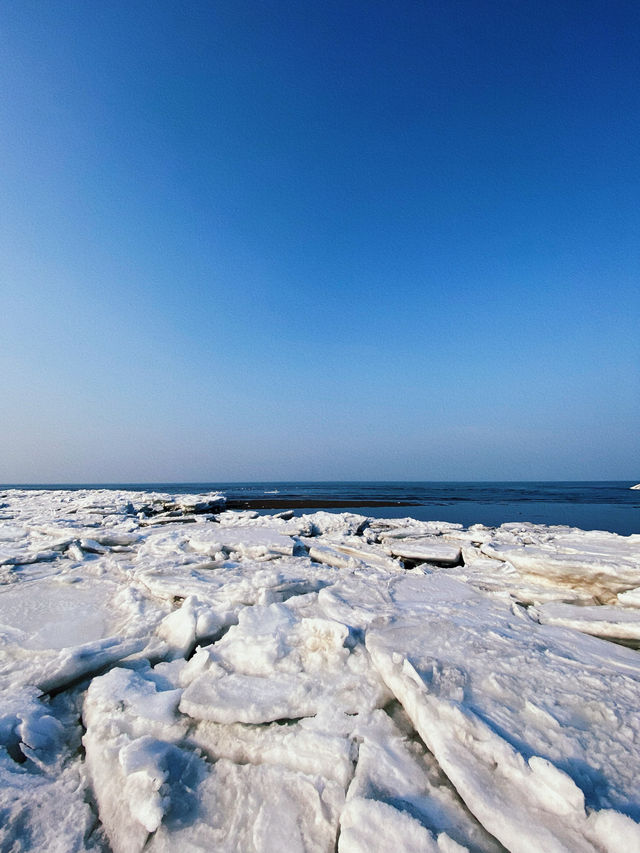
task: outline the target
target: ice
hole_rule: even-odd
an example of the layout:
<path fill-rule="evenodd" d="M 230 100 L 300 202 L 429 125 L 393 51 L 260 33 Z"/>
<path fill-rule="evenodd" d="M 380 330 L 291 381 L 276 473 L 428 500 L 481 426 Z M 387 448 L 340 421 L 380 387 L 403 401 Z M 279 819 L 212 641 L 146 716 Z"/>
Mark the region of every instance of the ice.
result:
<path fill-rule="evenodd" d="M 628 817 L 620 819 L 631 837 L 640 839 L 636 821 L 640 815 L 636 784 L 640 756 L 635 746 L 640 735 L 636 706 L 640 682 L 640 666 L 635 652 L 564 630 L 537 625 L 440 574 L 411 579 L 412 590 L 403 589 L 404 580 L 397 583 L 396 600 L 408 614 L 367 632 L 366 643 L 374 662 L 464 801 L 484 826 L 511 850 L 616 849 L 599 829 L 598 814 L 614 809 Z M 422 590 L 420 611 L 408 609 L 420 586 Z"/>
<path fill-rule="evenodd" d="M 4 851 L 52 850 L 64 853 L 68 851 L 103 850 L 101 829 L 88 803 L 90 796 L 84 764 L 77 756 L 81 734 L 73 701 L 48 700 L 34 687 L 22 687 L 13 692 L 4 691 L 0 711 L 0 849 Z"/>
<path fill-rule="evenodd" d="M 400 563 L 390 558 L 388 549 L 378 544 L 366 541 L 363 537 L 349 536 L 341 536 L 337 534 L 329 534 L 320 541 L 316 538 L 309 538 L 301 537 L 301 542 L 305 545 L 312 560 L 339 568 L 354 568 L 373 567 L 393 572 L 401 569 Z"/>
<path fill-rule="evenodd" d="M 104 580 L 94 580 L 89 584 L 76 576 L 77 583 L 70 583 L 68 577 L 63 580 L 47 579 L 36 585 L 16 585 L 0 594 L 0 630 L 6 631 L 23 649 L 61 649 L 95 641 L 108 634 L 107 620 L 110 609 L 108 605 L 119 591 L 117 585 Z"/>
<path fill-rule="evenodd" d="M 361 716 L 353 732 L 359 743 L 358 760 L 354 777 L 347 794 L 347 805 L 352 807 L 341 819 L 340 850 L 360 849 L 365 840 L 358 837 L 364 832 L 381 849 L 388 849 L 407 842 L 404 836 L 396 837 L 398 826 L 405 824 L 408 838 L 415 836 L 428 849 L 440 847 L 447 842 L 460 845 L 459 849 L 470 849 L 495 853 L 502 849 L 466 808 L 433 756 L 417 739 L 409 740 L 386 713 L 380 710 Z M 361 824 L 367 813 L 373 825 L 365 827 Z M 402 720 L 406 728 L 411 731 L 408 721 Z M 386 808 L 379 810 L 378 804 L 384 804 Z"/>
<path fill-rule="evenodd" d="M 565 626 L 596 636 L 622 640 L 633 640 L 640 641 L 640 610 L 623 609 L 612 606 L 577 606 L 556 602 L 550 602 L 532 609 L 531 614 L 542 624 Z"/>
<path fill-rule="evenodd" d="M 86 763 L 98 805 L 100 818 L 115 853 L 142 850 L 150 832 L 156 831 L 170 803 L 170 798 L 165 788 L 185 762 L 180 750 L 175 744 L 186 734 L 186 724 L 176 713 L 182 690 L 159 688 L 149 670 L 141 673 L 117 668 L 105 675 L 94 679 L 88 689 L 83 709 L 83 720 L 86 730 L 83 742 L 86 753 Z"/>
<path fill-rule="evenodd" d="M 350 536 L 355 535 L 363 531 L 371 521 L 367 517 L 351 513 L 333 513 L 320 511 L 305 516 L 305 522 L 310 530 L 310 535 L 320 536 L 324 536 L 328 534 L 336 534 L 344 536 Z"/>
<path fill-rule="evenodd" d="M 256 606 L 241 612 L 238 625 L 231 628 L 208 655 L 207 666 L 186 689 L 179 708 L 194 718 L 224 723 L 263 723 L 281 719 L 295 719 L 318 714 L 328 703 L 349 713 L 384 703 L 387 693 L 368 660 L 368 656 L 362 647 L 348 648 L 349 630 L 344 624 L 331 619 L 299 617 L 287 605 L 273 604 L 266 607 Z"/>
<path fill-rule="evenodd" d="M 324 779 L 293 772 L 285 768 L 266 765 L 238 765 L 221 758 L 210 769 L 202 764 L 203 777 L 197 786 L 186 815 L 179 808 L 163 823 L 145 848 L 150 853 L 173 853 L 177 850 L 235 852 L 278 853 L 285 850 L 293 853 L 332 853 L 335 849 L 339 815 L 344 805 L 344 796 L 340 786 Z"/>
<path fill-rule="evenodd" d="M 442 853 L 443 848 L 439 846 L 433 835 L 407 812 L 399 810 L 384 801 L 356 798 L 347 802 L 341 816 L 341 831 L 338 849 L 339 853 L 369 853 L 373 850 L 400 850 L 404 853 Z M 467 849 L 458 847 L 462 851 Z"/>
<path fill-rule="evenodd" d="M 188 536 L 188 544 L 194 551 L 209 556 L 214 556 L 219 553 L 226 555 L 233 553 L 237 553 L 242 556 L 256 559 L 282 555 L 293 556 L 294 540 L 275 529 L 264 527 L 246 527 L 242 526 L 220 527 L 213 525 L 198 525 L 196 532 Z"/>
<path fill-rule="evenodd" d="M 482 552 L 489 557 L 509 561 L 517 570 L 599 595 L 605 603 L 618 593 L 640 585 L 640 534 L 624 537 L 600 531 L 585 532 L 566 528 L 536 530 L 532 524 L 527 529 L 503 525 L 495 539 L 482 545 Z"/>
<path fill-rule="evenodd" d="M 463 565 L 448 569 L 447 575 L 467 583 L 476 589 L 504 600 L 513 600 L 524 605 L 538 604 L 549 601 L 553 602 L 558 601 L 588 604 L 595 604 L 593 590 L 573 588 L 567 585 L 551 581 L 543 577 L 527 574 L 517 570 L 510 562 L 496 560 L 484 557 L 474 557 Z"/>
<path fill-rule="evenodd" d="M 46 851 L 50 853 L 80 853 L 84 851 L 103 851 L 104 847 L 96 830 L 96 819 L 85 799 L 87 792 L 79 762 L 58 772 L 53 776 L 32 773 L 0 754 L 0 850 L 15 853 L 30 851 Z"/>
<path fill-rule="evenodd" d="M 623 853 L 640 848 L 639 763 L 640 537 L 520 523 L 495 528 L 320 512 L 299 516 L 226 511 L 220 494 L 182 495 L 122 490 L 37 490 L 0 492 L 0 849 L 10 851 L 156 850 L 461 851 L 599 850 Z"/>
<path fill-rule="evenodd" d="M 390 553 L 394 556 L 408 560 L 432 563 L 436 565 L 447 566 L 453 566 L 459 563 L 461 559 L 461 548 L 435 539 L 412 537 L 406 540 L 393 538 L 382 540 L 388 547 Z"/>
<path fill-rule="evenodd" d="M 156 602 L 152 602 L 140 591 L 107 578 L 84 577 L 75 571 L 13 584 L 0 589 L 0 634 L 3 644 L 3 654 L 0 660 L 0 683 L 34 683 L 44 691 L 54 690 L 100 668 L 144 649 L 152 632 L 167 611 Z"/>
<path fill-rule="evenodd" d="M 307 740 L 307 764 L 313 775 L 287 770 L 272 752 L 273 766 L 262 758 L 253 734 L 255 766 L 232 762 L 220 756 L 219 745 L 227 744 L 237 760 L 245 758 L 234 737 L 219 730 L 218 736 L 202 726 L 187 738 L 188 719 L 177 712 L 181 689 L 168 687 L 161 674 L 114 669 L 107 675 L 94 680 L 88 691 L 83 714 L 87 731 L 84 738 L 88 765 L 102 818 L 114 853 L 132 853 L 143 849 L 158 850 L 180 849 L 333 850 L 338 821 L 345 785 L 317 774 L 318 762 L 313 761 L 311 749 L 319 747 L 320 737 L 300 731 Z M 271 738 L 271 747 L 285 756 L 290 752 L 285 739 Z M 329 754 L 337 753 L 344 763 L 349 761 L 346 742 L 340 751 L 329 741 Z M 206 745 L 215 755 L 215 765 L 202 758 L 197 745 Z"/>
<path fill-rule="evenodd" d="M 246 725 L 237 723 L 224 725 L 208 721 L 200 721 L 190 732 L 188 742 L 200 748 L 211 758 L 226 758 L 238 764 L 267 764 L 284 767 L 303 773 L 320 776 L 337 783 L 345 790 L 352 777 L 357 753 L 354 742 L 346 736 L 337 735 L 331 726 L 327 726 L 328 730 L 315 730 L 307 728 L 298 721 L 283 725 L 277 723 L 263 726 Z"/>
<path fill-rule="evenodd" d="M 375 530 L 384 538 L 392 538 L 423 537 L 431 535 L 438 535 L 455 532 L 463 529 L 462 524 L 436 521 L 419 521 L 409 517 L 400 519 L 371 519 L 369 526 L 371 530 Z"/>
<path fill-rule="evenodd" d="M 640 587 L 632 589 L 617 594 L 617 601 L 624 606 L 636 607 L 640 607 Z"/>

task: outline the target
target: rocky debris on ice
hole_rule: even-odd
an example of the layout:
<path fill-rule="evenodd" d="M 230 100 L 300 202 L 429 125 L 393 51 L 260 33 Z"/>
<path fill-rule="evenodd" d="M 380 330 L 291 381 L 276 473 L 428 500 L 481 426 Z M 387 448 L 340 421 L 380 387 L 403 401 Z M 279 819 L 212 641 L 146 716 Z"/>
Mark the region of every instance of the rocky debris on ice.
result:
<path fill-rule="evenodd" d="M 486 851 L 593 850 L 623 853 L 640 848 L 640 726 L 637 716 L 640 675 L 640 537 L 522 523 L 494 527 L 373 518 L 348 513 L 262 514 L 224 510 L 224 496 L 88 490 L 5 490 L 0 499 L 0 849 L 27 851 L 296 851 Z"/>

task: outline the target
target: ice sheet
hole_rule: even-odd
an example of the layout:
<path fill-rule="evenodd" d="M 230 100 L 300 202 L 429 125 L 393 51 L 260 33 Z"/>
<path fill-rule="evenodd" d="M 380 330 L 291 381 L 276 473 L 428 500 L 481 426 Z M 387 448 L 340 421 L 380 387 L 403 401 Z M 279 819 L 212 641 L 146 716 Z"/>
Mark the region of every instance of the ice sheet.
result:
<path fill-rule="evenodd" d="M 250 850 L 393 850 L 486 851 L 592 850 L 626 852 L 640 848 L 637 780 L 640 769 L 639 652 L 587 634 L 637 644 L 640 607 L 640 537 L 518 523 L 495 528 L 320 512 L 298 517 L 224 511 L 224 497 L 113 490 L 6 490 L 0 494 L 0 849 L 29 851 Z"/>
<path fill-rule="evenodd" d="M 385 626 L 369 628 L 366 643 L 376 665 L 471 811 L 509 850 L 620 849 L 604 829 L 610 819 L 607 809 L 622 812 L 616 819 L 630 839 L 640 840 L 637 820 L 640 814 L 636 782 L 640 761 L 636 746 L 640 733 L 636 704 L 640 689 L 640 668 L 636 652 L 575 633 L 538 625 L 439 573 L 396 583 L 394 598 L 407 615 L 398 615 Z M 419 609 L 412 603 L 420 597 Z"/>

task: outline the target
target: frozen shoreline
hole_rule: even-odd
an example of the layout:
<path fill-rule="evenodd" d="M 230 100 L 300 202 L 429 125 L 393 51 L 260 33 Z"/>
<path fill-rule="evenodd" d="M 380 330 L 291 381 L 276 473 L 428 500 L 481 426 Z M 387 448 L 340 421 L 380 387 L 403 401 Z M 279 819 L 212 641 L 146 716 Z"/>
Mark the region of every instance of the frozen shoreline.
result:
<path fill-rule="evenodd" d="M 7 490 L 0 492 L 0 757 L 0 848 L 30 850 L 272 850 L 443 850 L 594 850 L 627 851 L 639 846 L 640 653 L 617 643 L 640 644 L 640 536 L 520 523 L 492 527 L 321 512 L 298 516 L 229 510 L 221 493 L 192 494 L 89 490 Z"/>

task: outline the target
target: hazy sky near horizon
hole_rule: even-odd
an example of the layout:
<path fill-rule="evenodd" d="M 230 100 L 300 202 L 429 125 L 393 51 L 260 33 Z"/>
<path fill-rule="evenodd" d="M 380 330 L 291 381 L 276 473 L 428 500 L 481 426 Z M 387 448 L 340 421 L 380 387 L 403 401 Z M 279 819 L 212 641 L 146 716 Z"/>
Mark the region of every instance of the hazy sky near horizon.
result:
<path fill-rule="evenodd" d="M 332 0 L 328 2 L 113 0 L 101 3 L 0 0 L 0 283 L 1 301 L 0 482 L 132 482 L 318 479 L 640 479 L 640 4 L 636 2 L 476 2 L 472 0 Z"/>

